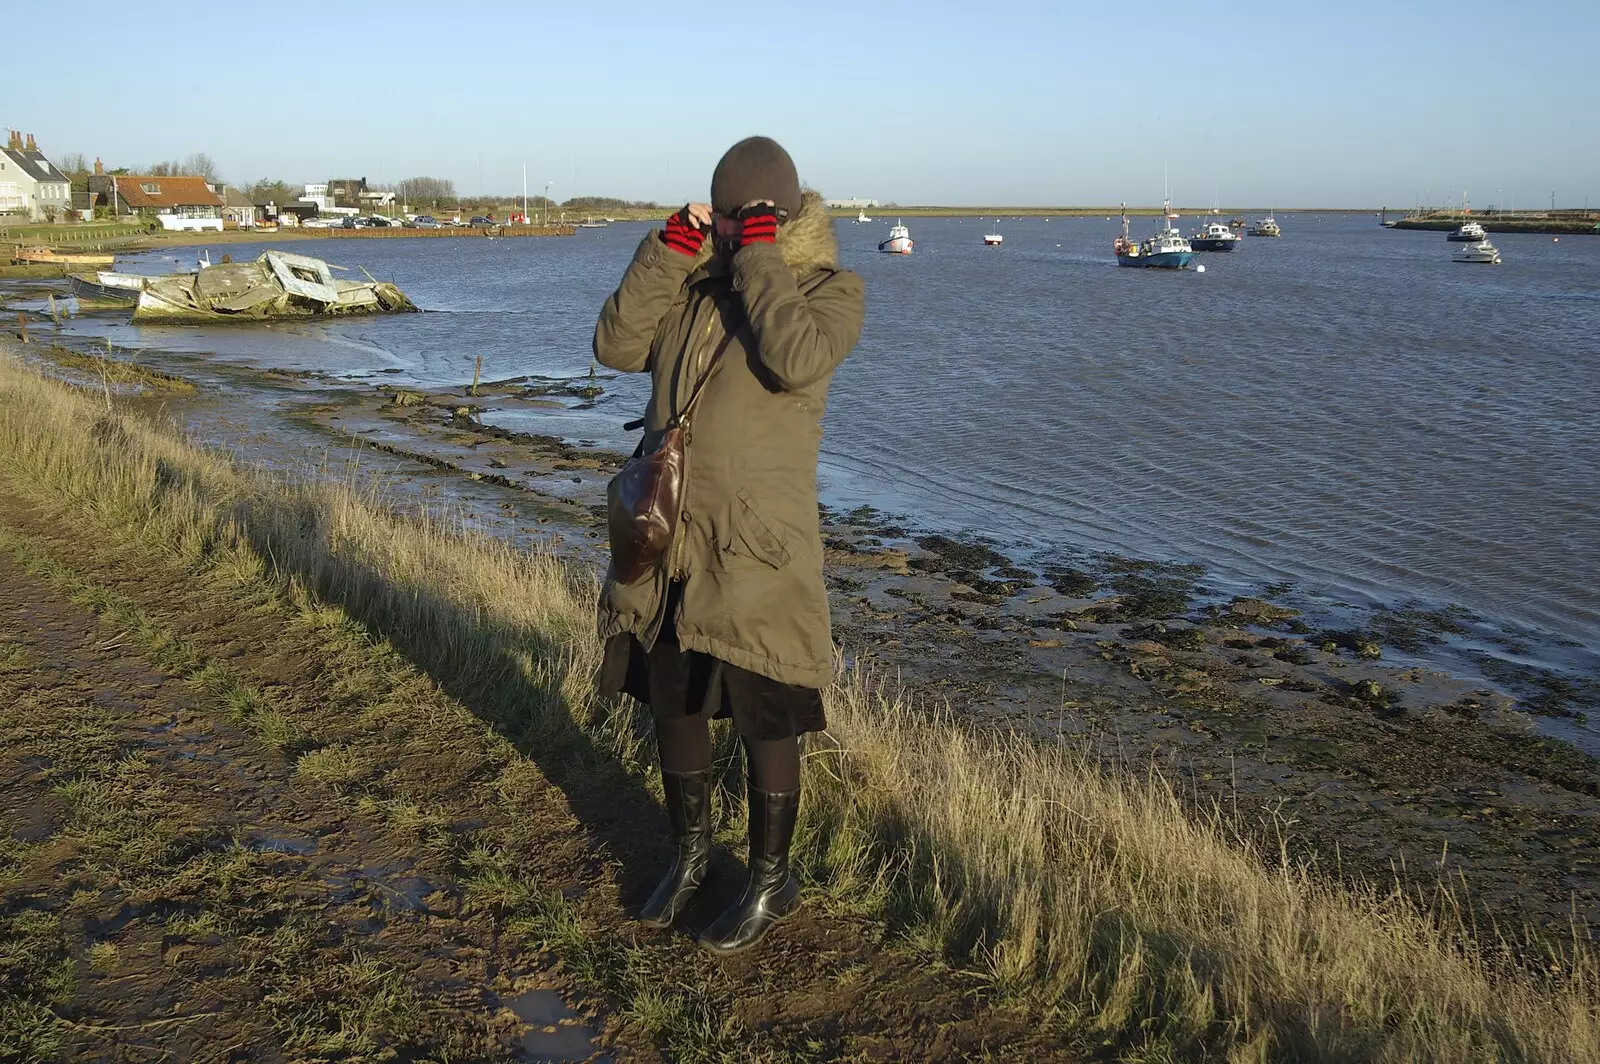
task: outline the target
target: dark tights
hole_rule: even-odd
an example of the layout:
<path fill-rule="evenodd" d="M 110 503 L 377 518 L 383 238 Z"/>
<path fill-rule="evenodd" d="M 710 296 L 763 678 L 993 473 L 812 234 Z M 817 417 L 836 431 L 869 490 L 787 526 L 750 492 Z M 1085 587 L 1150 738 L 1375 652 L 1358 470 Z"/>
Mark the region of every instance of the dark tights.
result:
<path fill-rule="evenodd" d="M 662 770 L 681 773 L 700 771 L 711 767 L 712 759 L 709 724 L 704 714 L 693 714 L 666 720 L 657 719 L 655 727 Z M 742 737 L 751 787 L 769 793 L 780 793 L 798 790 L 800 766 L 798 737 L 790 737 L 773 740 L 761 740 Z"/>

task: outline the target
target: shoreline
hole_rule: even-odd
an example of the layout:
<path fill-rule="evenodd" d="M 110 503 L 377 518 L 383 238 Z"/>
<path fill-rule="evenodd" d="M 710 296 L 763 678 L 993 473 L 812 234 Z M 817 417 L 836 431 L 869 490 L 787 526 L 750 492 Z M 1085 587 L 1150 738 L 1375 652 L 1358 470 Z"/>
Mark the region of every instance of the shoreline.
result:
<path fill-rule="evenodd" d="M 1385 881 L 1398 861 L 1416 869 L 1438 864 L 1438 834 L 1451 836 L 1449 868 L 1467 873 L 1477 902 L 1496 919 L 1526 919 L 1553 929 L 1577 912 L 1600 927 L 1600 869 L 1572 881 L 1573 850 L 1519 830 L 1556 793 L 1572 804 L 1573 839 L 1600 830 L 1600 762 L 1562 741 L 1536 735 L 1537 691 L 1519 703 L 1476 682 L 1385 660 L 1396 648 L 1449 637 L 1450 617 L 1395 610 L 1382 632 L 1308 628 L 1301 614 L 1268 594 L 1207 602 L 1195 569 L 1112 555 L 1042 571 L 1020 569 L 982 540 L 921 532 L 869 507 L 824 514 L 827 576 L 838 638 L 851 661 L 891 672 L 974 721 L 1022 729 L 1036 736 L 1115 737 L 1115 758 L 1163 764 L 1183 775 L 1197 802 L 1226 802 L 1266 827 L 1279 812 L 1305 826 L 1291 846 L 1297 856 L 1369 881 Z M 432 393 L 217 364 L 145 350 L 139 365 L 198 382 L 194 399 L 159 396 L 214 442 L 226 444 L 239 418 L 293 427 L 303 438 L 269 427 L 285 453 L 255 455 L 291 468 L 313 439 L 349 449 L 357 440 L 381 455 L 398 505 L 425 509 L 454 498 L 472 526 L 527 549 L 555 550 L 590 569 L 604 562 L 603 487 L 621 455 L 483 424 L 484 414 L 568 404 L 609 381 L 520 379 L 483 384 L 475 398 L 460 390 Z M 205 412 L 216 400 L 197 374 L 256 391 L 248 406 Z M 1493 855 L 1517 853 L 1513 869 Z M 1337 839 L 1336 854 L 1317 840 Z"/>
<path fill-rule="evenodd" d="M 442 227 L 435 229 L 328 229 L 291 227 L 265 232 L 255 229 L 230 229 L 221 231 L 148 233 L 136 231 L 111 236 L 87 237 L 74 241 L 69 233 L 59 242 L 26 245 L 7 241 L 0 230 L 0 249 L 28 246 L 47 246 L 68 252 L 109 251 L 115 254 L 131 254 L 158 249 L 246 243 L 269 243 L 347 239 L 437 239 L 557 237 L 573 237 L 577 230 L 568 224 L 547 226 L 504 226 Z M 10 253 L 0 250 L 0 278 L 61 278 L 85 268 L 74 264 L 10 264 Z"/>
<path fill-rule="evenodd" d="M 233 422 L 243 391 L 220 403 L 213 382 L 243 385 L 261 372 L 186 361 L 191 393 L 126 362 L 127 388 L 65 386 L 20 367 L 5 344 L 0 434 L 14 458 L 0 477 L 0 689 L 0 718 L 20 740 L 0 761 L 15 785 L 0 792 L 0 930 L 12 947 L 0 1001 L 0 1036 L 38 1057 L 247 1043 L 271 1054 L 497 1059 L 515 1051 L 574 1059 L 605 1048 L 630 1059 L 996 1059 L 1074 1062 L 1128 1054 L 1178 1060 L 1336 1053 L 1349 1044 L 1392 1059 L 1600 1061 L 1592 948 L 1582 927 L 1477 930 L 1445 860 L 1371 879 L 1349 863 L 1301 864 L 1304 824 L 1281 802 L 1258 812 L 1236 785 L 1231 813 L 1211 797 L 1211 773 L 1171 773 L 1114 749 L 973 720 L 961 699 L 928 703 L 884 673 L 845 668 L 826 692 L 830 730 L 808 745 L 796 867 L 807 903 L 752 959 L 713 960 L 691 938 L 740 886 L 721 854 L 681 930 L 645 932 L 627 918 L 666 860 L 648 716 L 632 702 L 596 699 L 593 577 L 550 554 L 511 549 L 432 508 L 418 521 L 402 493 L 436 499 L 467 479 L 393 469 L 271 467 L 267 457 L 292 458 L 315 416 L 346 408 L 302 376 L 283 376 L 270 409 L 281 430 L 251 447 L 199 448 L 208 411 Z M 547 441 L 490 435 L 469 450 L 535 455 Z M 1479 774 L 1471 801 L 1500 809 L 1500 797 Z M 1345 777 L 1356 800 L 1381 783 Z M 1382 804 L 1360 812 L 1402 828 Z M 1465 721 L 1448 730 L 1459 743 L 1476 739 Z"/>

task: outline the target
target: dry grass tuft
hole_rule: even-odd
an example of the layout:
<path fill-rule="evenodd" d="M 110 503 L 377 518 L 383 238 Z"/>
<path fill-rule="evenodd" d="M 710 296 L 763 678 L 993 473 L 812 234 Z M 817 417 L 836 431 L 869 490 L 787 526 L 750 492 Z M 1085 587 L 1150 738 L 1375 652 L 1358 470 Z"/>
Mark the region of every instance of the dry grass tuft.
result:
<path fill-rule="evenodd" d="M 1033 1002 L 1087 1042 L 1107 1041 L 1151 1058 L 1600 1062 L 1600 984 L 1585 928 L 1565 942 L 1487 940 L 1467 929 L 1447 893 L 1427 912 L 1399 894 L 1336 887 L 1281 859 L 1255 853 L 1221 823 L 1189 816 L 1163 780 L 1107 773 L 1071 749 L 962 727 L 945 714 L 912 706 L 895 686 L 847 672 L 829 693 L 830 741 L 806 760 L 809 785 L 800 843 L 804 865 L 832 906 L 880 915 L 911 942 L 983 974 L 998 990 Z M 245 469 L 0 360 L 0 440 L 16 489 L 65 498 L 114 526 L 137 529 L 145 542 L 191 562 L 230 549 L 261 560 L 260 579 L 291 589 L 306 624 L 344 624 L 343 614 L 403 651 L 438 684 L 516 740 L 562 742 L 645 769 L 651 756 L 639 719 L 597 701 L 590 681 L 599 651 L 592 637 L 594 577 L 435 521 L 401 518 L 347 485 L 291 481 Z M 327 747 L 300 756 L 298 772 L 354 789 L 372 769 L 347 748 Z M 636 994 L 633 1008 L 652 1024 L 681 1022 L 667 1015 Z M 345 982 L 367 995 L 375 977 L 353 970 Z M 395 815 L 429 829 L 426 810 L 396 809 Z"/>

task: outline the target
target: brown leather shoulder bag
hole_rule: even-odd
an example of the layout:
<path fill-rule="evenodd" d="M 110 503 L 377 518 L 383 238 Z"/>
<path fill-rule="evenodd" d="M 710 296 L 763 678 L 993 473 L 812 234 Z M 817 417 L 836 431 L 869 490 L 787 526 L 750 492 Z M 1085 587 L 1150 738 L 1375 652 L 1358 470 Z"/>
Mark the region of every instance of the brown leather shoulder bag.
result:
<path fill-rule="evenodd" d="M 608 484 L 608 528 L 614 576 L 622 583 L 633 583 L 648 573 L 668 554 L 674 541 L 681 508 L 690 420 L 707 384 L 737 331 L 725 335 L 697 380 L 687 402 L 662 433 L 653 450 L 637 452 Z"/>

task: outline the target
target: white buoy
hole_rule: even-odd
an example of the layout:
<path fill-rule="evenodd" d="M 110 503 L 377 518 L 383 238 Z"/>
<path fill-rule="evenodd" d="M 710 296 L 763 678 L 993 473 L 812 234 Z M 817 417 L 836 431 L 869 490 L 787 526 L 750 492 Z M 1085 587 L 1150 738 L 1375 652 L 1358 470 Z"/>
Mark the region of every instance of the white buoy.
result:
<path fill-rule="evenodd" d="M 1203 274 L 1207 268 L 1202 264 L 1196 267 L 1196 272 Z"/>

